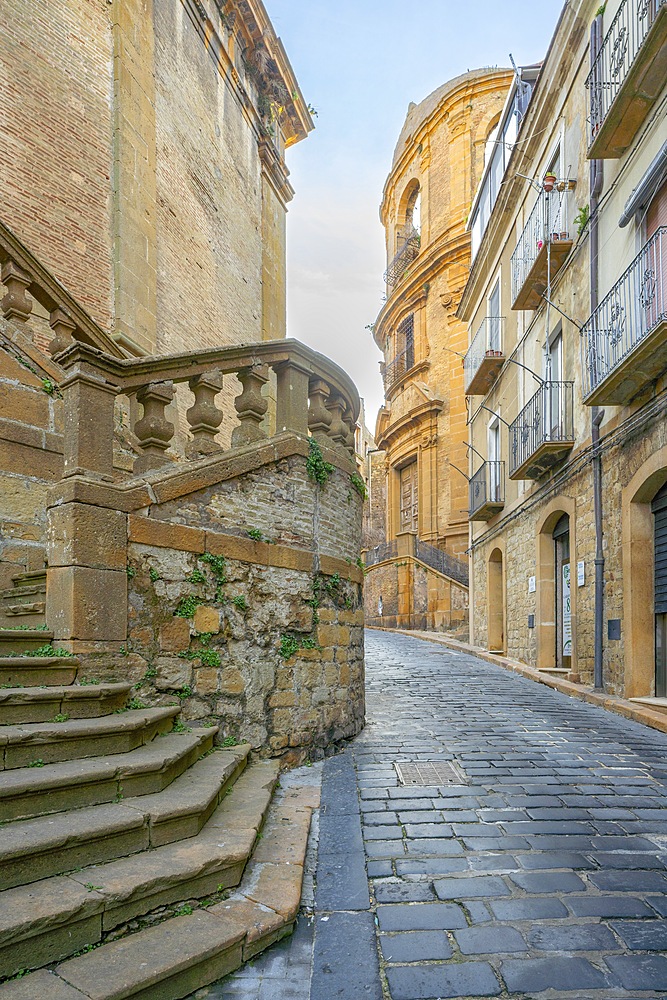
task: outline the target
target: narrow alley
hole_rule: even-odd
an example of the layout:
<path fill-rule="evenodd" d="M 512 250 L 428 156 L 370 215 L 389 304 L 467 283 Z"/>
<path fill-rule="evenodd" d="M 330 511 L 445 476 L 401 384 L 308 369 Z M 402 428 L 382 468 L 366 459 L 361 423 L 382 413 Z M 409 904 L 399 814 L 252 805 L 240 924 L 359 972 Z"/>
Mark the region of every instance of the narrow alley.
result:
<path fill-rule="evenodd" d="M 667 914 L 665 850 L 667 843 L 667 736 L 570 698 L 474 657 L 404 635 L 367 632 L 367 727 L 344 751 L 324 763 L 311 976 L 308 920 L 301 918 L 294 942 L 285 941 L 239 975 L 196 994 L 223 1000 L 360 1000 L 420 1000 L 450 997 L 570 998 L 580 1000 L 667 996 Z M 394 764 L 426 762 L 455 763 L 460 775 L 451 783 L 420 787 L 400 784 Z"/>

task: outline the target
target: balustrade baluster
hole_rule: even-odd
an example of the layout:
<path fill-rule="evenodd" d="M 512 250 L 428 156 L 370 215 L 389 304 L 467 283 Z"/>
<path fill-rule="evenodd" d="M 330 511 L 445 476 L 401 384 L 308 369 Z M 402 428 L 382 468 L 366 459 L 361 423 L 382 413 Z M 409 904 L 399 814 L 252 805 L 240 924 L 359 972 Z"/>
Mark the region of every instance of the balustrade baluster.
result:
<path fill-rule="evenodd" d="M 344 398 L 338 394 L 331 394 L 325 405 L 332 415 L 332 420 L 328 432 L 331 439 L 344 450 L 347 444 L 348 429 L 342 417 L 346 404 Z"/>
<path fill-rule="evenodd" d="M 5 318 L 17 320 L 21 322 L 26 322 L 32 312 L 32 298 L 26 291 L 32 280 L 30 275 L 16 264 L 12 259 L 6 259 L 0 272 L 0 277 L 7 290 L 0 304 Z"/>
<path fill-rule="evenodd" d="M 76 324 L 74 322 L 65 311 L 58 307 L 51 312 L 49 321 L 50 326 L 54 333 L 54 339 L 49 343 L 48 349 L 51 356 L 55 356 L 68 348 L 74 342 L 73 334 L 76 328 Z"/>
<path fill-rule="evenodd" d="M 232 447 L 238 447 L 265 439 L 267 435 L 261 423 L 268 408 L 267 400 L 261 394 L 262 388 L 269 379 L 268 366 L 264 364 L 256 364 L 240 370 L 237 376 L 243 387 L 242 393 L 236 397 L 234 403 L 240 422 L 238 426 L 234 428 L 231 439 Z"/>
<path fill-rule="evenodd" d="M 308 432 L 308 416 L 309 374 L 308 369 L 292 360 L 273 365 L 277 378 L 277 400 L 276 429 L 277 433 L 288 431 L 307 436 Z"/>
<path fill-rule="evenodd" d="M 345 411 L 343 419 L 347 431 L 345 443 L 346 450 L 352 455 L 354 454 L 356 442 L 356 422 L 353 416 L 353 412 L 349 405 L 347 405 Z"/>
<path fill-rule="evenodd" d="M 171 382 L 151 383 L 139 389 L 136 395 L 137 400 L 143 407 L 143 417 L 136 422 L 134 429 L 142 448 L 142 453 L 134 464 L 134 472 L 141 472 L 160 467 L 168 461 L 165 454 L 174 433 L 174 425 L 165 418 L 165 409 L 173 399 L 174 389 L 172 381 Z"/>
<path fill-rule="evenodd" d="M 310 382 L 309 391 L 310 403 L 308 415 L 308 426 L 311 433 L 318 443 L 330 446 L 329 429 L 332 423 L 332 415 L 327 408 L 326 403 L 330 394 L 330 389 L 327 383 L 319 378 Z"/>
<path fill-rule="evenodd" d="M 214 440 L 223 418 L 223 413 L 215 404 L 214 399 L 223 387 L 223 376 L 216 370 L 196 376 L 189 380 L 188 385 L 195 398 L 195 402 L 186 413 L 193 439 L 186 446 L 186 456 L 191 459 L 221 451 L 221 446 Z"/>

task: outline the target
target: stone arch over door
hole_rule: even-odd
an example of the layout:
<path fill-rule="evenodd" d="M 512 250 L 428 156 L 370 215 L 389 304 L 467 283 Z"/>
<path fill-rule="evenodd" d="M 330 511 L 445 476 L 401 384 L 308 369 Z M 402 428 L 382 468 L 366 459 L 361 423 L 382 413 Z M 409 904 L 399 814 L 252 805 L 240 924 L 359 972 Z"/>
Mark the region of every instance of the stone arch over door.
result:
<path fill-rule="evenodd" d="M 570 552 L 570 566 L 576 566 L 576 502 L 572 498 L 561 496 L 554 498 L 544 509 L 537 527 L 536 598 L 537 668 L 552 668 L 556 666 L 556 556 L 553 535 L 554 529 L 564 515 L 569 516 Z M 572 651 L 570 667 L 572 675 L 578 675 L 577 642 L 577 588 L 573 584 L 570 595 L 571 607 Z"/>
<path fill-rule="evenodd" d="M 504 553 L 501 547 L 497 546 L 490 553 L 487 568 L 487 642 L 489 651 L 506 652 L 505 576 Z"/>
<path fill-rule="evenodd" d="M 650 503 L 667 480 L 667 447 L 663 447 L 649 458 L 640 468 L 622 492 L 623 570 L 623 631 L 625 674 L 623 695 L 627 698 L 649 696 L 654 693 L 655 671 L 654 576 L 654 522 Z"/>

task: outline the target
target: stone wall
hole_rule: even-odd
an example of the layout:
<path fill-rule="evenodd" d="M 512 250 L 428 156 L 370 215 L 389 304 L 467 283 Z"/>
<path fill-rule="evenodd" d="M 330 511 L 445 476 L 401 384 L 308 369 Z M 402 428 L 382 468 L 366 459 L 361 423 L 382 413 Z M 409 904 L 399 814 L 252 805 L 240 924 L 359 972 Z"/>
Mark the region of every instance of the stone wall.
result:
<path fill-rule="evenodd" d="M 361 729 L 364 717 L 362 571 L 358 565 L 362 502 L 350 479 L 355 467 L 348 459 L 323 445 L 324 458 L 334 467 L 325 484 L 317 486 L 307 475 L 308 443 L 295 435 L 284 434 L 263 445 L 241 448 L 182 467 L 160 469 L 150 476 L 150 486 L 141 480 L 125 485 L 114 502 L 113 487 L 88 484 L 83 492 L 74 483 L 69 493 L 66 480 L 54 493 L 50 521 L 48 620 L 61 640 L 83 659 L 88 677 L 132 679 L 139 700 L 153 706 L 181 701 L 183 723 L 220 725 L 219 740 L 247 738 L 260 753 L 282 756 L 291 761 L 318 757 Z M 85 605 L 92 588 L 108 588 L 107 614 L 95 616 Z M 127 575 L 119 558 L 119 531 L 127 540 Z M 112 588 L 127 588 L 127 599 L 111 597 Z M 68 618 L 73 605 L 79 624 Z M 75 546 L 66 540 L 78 530 Z"/>
<path fill-rule="evenodd" d="M 374 626 L 445 631 L 465 626 L 468 615 L 468 596 L 467 589 L 413 558 L 400 558 L 395 561 L 387 561 L 371 567 L 367 570 L 364 586 L 364 608 L 367 625 Z M 382 597 L 382 615 L 378 613 Z"/>
<path fill-rule="evenodd" d="M 589 452 L 583 450 L 562 473 L 554 476 L 510 518 L 502 519 L 475 542 L 473 547 L 474 605 L 472 612 L 475 644 L 486 647 L 488 640 L 488 603 L 487 580 L 488 561 L 494 549 L 501 549 L 504 559 L 506 654 L 530 665 L 547 665 L 553 649 L 545 648 L 546 633 L 541 637 L 541 628 L 554 614 L 549 602 L 541 604 L 540 592 L 543 585 L 539 554 L 539 532 L 545 524 L 547 537 L 558 511 L 570 514 L 570 543 L 572 578 L 574 656 L 572 669 L 585 685 L 593 682 L 594 650 L 594 578 L 595 534 L 592 469 Z M 667 426 L 663 416 L 659 419 L 644 418 L 630 431 L 621 426 L 603 442 L 602 484 L 605 573 L 603 636 L 604 640 L 603 667 L 605 689 L 614 695 L 625 696 L 627 683 L 626 659 L 630 651 L 630 624 L 624 597 L 624 557 L 630 544 L 626 523 L 628 502 L 623 490 L 659 450 L 667 446 Z M 607 625 L 608 619 L 622 619 L 621 640 L 608 640 Z M 580 561 L 586 565 L 584 586 L 577 586 L 576 564 Z M 529 593 L 528 582 L 531 576 L 536 576 L 536 591 Z M 653 602 L 650 581 L 644 596 L 647 603 Z M 535 615 L 535 628 L 528 628 L 528 615 Z"/>

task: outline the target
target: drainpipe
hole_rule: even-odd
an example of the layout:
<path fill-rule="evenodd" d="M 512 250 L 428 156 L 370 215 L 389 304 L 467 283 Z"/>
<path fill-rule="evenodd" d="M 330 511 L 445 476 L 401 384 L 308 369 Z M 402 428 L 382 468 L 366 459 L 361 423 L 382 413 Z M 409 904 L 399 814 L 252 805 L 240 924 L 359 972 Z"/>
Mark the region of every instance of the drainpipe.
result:
<path fill-rule="evenodd" d="M 594 690 L 600 692 L 604 690 L 603 675 L 604 576 L 603 525 L 602 500 L 602 462 L 600 448 L 600 428 L 605 411 L 594 405 L 591 409 L 591 433 L 593 449 L 592 461 L 596 550 L 594 564 L 595 570 L 594 617 Z M 598 305 L 598 256 L 599 246 L 598 205 L 603 183 L 603 160 L 595 159 L 590 162 L 590 212 L 589 255 L 590 285 L 590 315 L 594 313 Z M 590 44 L 591 67 L 600 50 L 602 39 L 602 16 L 598 14 L 591 25 Z"/>

